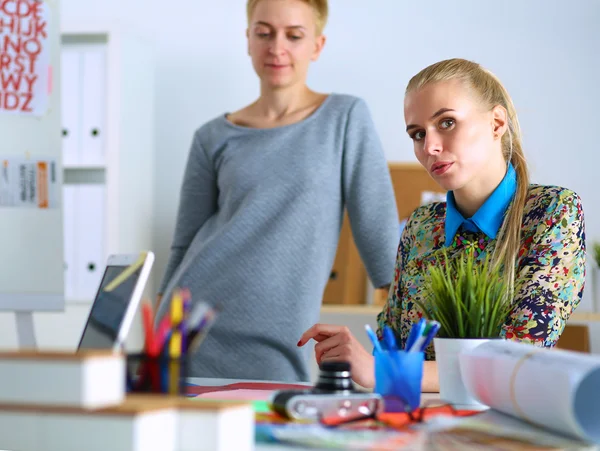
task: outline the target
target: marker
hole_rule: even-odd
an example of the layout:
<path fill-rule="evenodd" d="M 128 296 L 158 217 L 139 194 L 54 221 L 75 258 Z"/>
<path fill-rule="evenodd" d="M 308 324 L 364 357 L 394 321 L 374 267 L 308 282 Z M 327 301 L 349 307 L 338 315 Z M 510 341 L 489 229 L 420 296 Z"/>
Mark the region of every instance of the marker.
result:
<path fill-rule="evenodd" d="M 411 349 L 414 343 L 422 334 L 426 323 L 424 318 L 421 318 L 418 323 L 414 323 L 411 328 L 410 332 L 405 345 L 405 348 L 407 352 Z"/>
<path fill-rule="evenodd" d="M 202 321 L 205 316 L 211 309 L 207 303 L 203 302 L 198 302 L 194 307 L 186 318 L 185 321 L 186 328 L 189 332 L 197 328 Z"/>
<path fill-rule="evenodd" d="M 183 302 L 180 291 L 176 290 L 174 293 L 171 303 L 171 336 L 169 342 L 170 375 L 169 376 L 169 392 L 172 394 L 177 394 L 179 385 L 179 366 L 179 360 L 181 356 L 182 337 L 181 334 L 180 325 L 183 320 Z"/>
<path fill-rule="evenodd" d="M 171 320 L 168 314 L 160 322 L 155 334 L 156 338 L 156 344 L 155 352 L 154 356 L 158 356 L 162 349 L 162 351 L 166 352 L 167 342 L 167 338 L 169 334 L 169 330 L 171 329 Z"/>
<path fill-rule="evenodd" d="M 188 341 L 189 345 L 188 354 L 195 352 L 199 347 L 207 336 L 210 329 L 214 323 L 218 314 L 220 310 L 220 307 L 216 306 L 214 308 L 209 310 L 198 327 L 190 331 L 188 335 Z"/>
<path fill-rule="evenodd" d="M 383 330 L 384 340 L 386 343 L 389 351 L 397 351 L 398 349 L 396 339 L 394 333 L 390 327 L 386 325 L 385 325 Z"/>
<path fill-rule="evenodd" d="M 421 335 L 415 340 L 408 352 L 418 352 L 422 351 L 424 347 L 428 344 L 428 339 L 433 338 L 432 331 L 434 335 L 439 327 L 439 323 L 433 321 L 428 323 Z"/>
<path fill-rule="evenodd" d="M 366 332 L 374 347 L 379 353 L 383 352 L 382 348 L 376 335 L 372 329 L 370 325 L 366 324 L 365 327 Z"/>
<path fill-rule="evenodd" d="M 154 331 L 153 326 L 153 316 L 152 307 L 149 302 L 144 302 L 142 305 L 142 317 L 145 335 L 145 343 L 144 343 L 146 354 L 151 355 L 155 349 L 156 343 Z"/>
<path fill-rule="evenodd" d="M 439 330 L 441 326 L 438 322 L 434 321 L 428 333 L 424 342 L 421 347 L 421 352 L 425 351 L 425 350 L 435 336 Z"/>

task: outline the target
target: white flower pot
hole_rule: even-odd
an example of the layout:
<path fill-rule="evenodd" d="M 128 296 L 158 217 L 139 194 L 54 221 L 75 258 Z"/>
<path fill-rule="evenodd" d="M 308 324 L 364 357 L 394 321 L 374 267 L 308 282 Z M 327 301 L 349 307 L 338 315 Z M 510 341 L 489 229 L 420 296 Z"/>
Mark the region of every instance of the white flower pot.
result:
<path fill-rule="evenodd" d="M 443 402 L 447 402 L 453 404 L 455 408 L 464 409 L 483 409 L 487 407 L 477 401 L 469 393 L 464 385 L 460 367 L 459 355 L 462 350 L 470 350 L 489 340 L 490 339 L 467 339 L 445 338 L 434 338 L 434 344 L 439 377 L 440 393 L 440 397 Z"/>
<path fill-rule="evenodd" d="M 596 312 L 600 312 L 600 268 L 593 262 L 591 269 L 591 286 L 592 292 L 593 310 Z"/>

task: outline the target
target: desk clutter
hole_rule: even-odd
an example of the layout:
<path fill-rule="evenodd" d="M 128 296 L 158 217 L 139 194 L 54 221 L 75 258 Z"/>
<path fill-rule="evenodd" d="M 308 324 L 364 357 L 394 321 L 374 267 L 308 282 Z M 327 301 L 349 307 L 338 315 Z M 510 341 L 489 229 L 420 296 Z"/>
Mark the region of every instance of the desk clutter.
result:
<path fill-rule="evenodd" d="M 250 403 L 235 401 L 197 402 L 188 397 L 160 394 L 126 393 L 126 356 L 108 351 L 81 351 L 74 353 L 23 351 L 0 353 L 0 372 L 2 379 L 0 386 L 0 449 L 15 451 L 154 451 L 208 451 L 251 450 L 254 446 L 254 411 Z M 232 428 L 237 432 L 231 435 Z"/>
<path fill-rule="evenodd" d="M 466 390 L 488 410 L 484 412 L 438 400 L 424 400 L 421 392 L 425 348 L 431 343 L 439 327 L 435 322 L 424 320 L 414 325 L 404 349 L 400 349 L 391 330 L 386 328 L 380 341 L 370 327 L 365 327 L 374 347 L 376 384 L 373 393 L 355 388 L 351 380 L 351 368 L 347 362 L 323 362 L 317 384 L 242 383 L 205 387 L 194 384 L 188 373 L 187 357 L 202 341 L 216 319 L 219 309 L 200 302 L 192 307 L 189 292 L 177 290 L 169 314 L 158 322 L 149 306 L 141 306 L 145 335 L 143 351 L 133 355 L 96 350 L 81 350 L 76 353 L 31 351 L 0 352 L 0 448 L 15 451 L 94 451 L 99 450 L 166 451 L 242 451 L 254 449 L 255 443 L 275 443 L 323 449 L 565 449 L 597 449 L 591 445 L 600 443 L 600 358 L 568 351 L 546 349 L 504 340 L 491 340 L 461 353 L 456 364 Z"/>
<path fill-rule="evenodd" d="M 282 406 L 273 405 L 257 417 L 257 440 L 334 449 L 516 449 L 524 450 L 599 449 L 600 439 L 600 359 L 596 356 L 567 351 L 535 347 L 531 345 L 498 339 L 490 340 L 460 353 L 456 368 L 466 388 L 477 402 L 471 407 L 454 405 L 443 399 L 421 402 L 424 350 L 436 334 L 438 326 L 435 322 L 423 322 L 414 326 L 404 350 L 399 349 L 391 330 L 384 329 L 381 341 L 367 325 L 367 333 L 374 346 L 375 368 L 375 393 L 384 401 L 380 409 L 359 409 L 358 413 L 349 407 L 349 387 L 339 387 L 337 401 L 331 402 L 329 406 L 310 402 L 310 396 L 302 398 L 304 411 L 312 406 L 324 412 L 309 421 L 293 421 L 296 417 L 290 414 L 289 396 L 285 398 L 288 409 L 282 413 Z M 314 390 L 298 390 L 299 395 L 308 393 L 314 397 L 326 395 L 334 399 L 330 390 L 319 390 L 317 385 Z M 276 405 L 280 390 L 271 395 L 271 402 Z M 219 399 L 214 392 L 210 398 Z"/>
<path fill-rule="evenodd" d="M 220 308 L 210 306 L 204 302 L 196 302 L 192 309 L 191 294 L 188 289 L 175 289 L 171 300 L 170 313 L 161 320 L 155 329 L 155 317 L 150 304 L 146 302 L 142 304 L 142 318 L 144 330 L 144 349 L 142 353 L 127 355 L 127 388 L 128 392 L 183 394 L 185 390 L 185 382 L 188 376 L 188 355 L 194 353 L 202 343 L 216 319 Z"/>
<path fill-rule="evenodd" d="M 17 351 L 0 353 L 0 448 L 15 451 L 118 451 L 209 451 L 250 450 L 254 448 L 254 411 L 250 403 L 233 400 L 226 401 L 196 402 L 187 395 L 187 356 L 200 345 L 216 319 L 218 309 L 198 301 L 192 309 L 190 291 L 175 290 L 170 311 L 154 328 L 155 319 L 150 304 L 142 304 L 142 315 L 145 335 L 143 352 L 127 355 L 111 351 L 81 349 L 76 352 Z M 237 432 L 231 435 L 231 427 Z"/>

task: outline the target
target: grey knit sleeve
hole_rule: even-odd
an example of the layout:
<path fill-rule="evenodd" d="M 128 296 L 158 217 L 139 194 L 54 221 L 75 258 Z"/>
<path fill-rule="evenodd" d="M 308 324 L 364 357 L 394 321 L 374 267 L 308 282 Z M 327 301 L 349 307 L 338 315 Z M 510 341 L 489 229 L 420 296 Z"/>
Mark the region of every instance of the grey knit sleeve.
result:
<path fill-rule="evenodd" d="M 172 242 L 170 256 L 160 288 L 159 293 L 163 292 L 183 258 L 193 239 L 206 220 L 212 216 L 217 210 L 218 191 L 214 166 L 210 158 L 200 143 L 201 129 L 195 133 L 187 161 L 180 193 L 179 205 L 174 236 Z"/>

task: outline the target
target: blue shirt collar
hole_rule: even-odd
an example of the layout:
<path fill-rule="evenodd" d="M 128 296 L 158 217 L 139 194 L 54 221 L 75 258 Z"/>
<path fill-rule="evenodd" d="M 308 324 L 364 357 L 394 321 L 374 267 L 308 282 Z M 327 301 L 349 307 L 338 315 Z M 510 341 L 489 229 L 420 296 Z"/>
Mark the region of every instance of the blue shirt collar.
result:
<path fill-rule="evenodd" d="M 509 163 L 506 175 L 490 196 L 471 218 L 465 219 L 457 208 L 452 191 L 448 191 L 446 199 L 445 240 L 445 246 L 449 246 L 461 225 L 466 229 L 473 232 L 484 232 L 490 239 L 495 239 L 504 219 L 504 215 L 516 191 L 516 174 L 513 166 Z"/>

